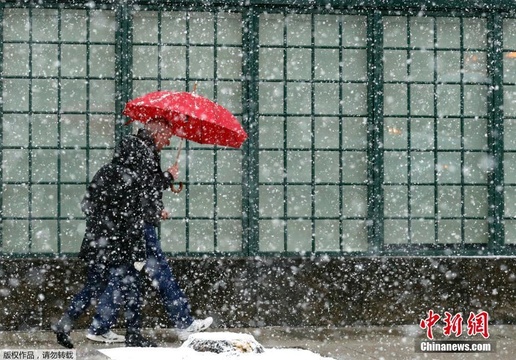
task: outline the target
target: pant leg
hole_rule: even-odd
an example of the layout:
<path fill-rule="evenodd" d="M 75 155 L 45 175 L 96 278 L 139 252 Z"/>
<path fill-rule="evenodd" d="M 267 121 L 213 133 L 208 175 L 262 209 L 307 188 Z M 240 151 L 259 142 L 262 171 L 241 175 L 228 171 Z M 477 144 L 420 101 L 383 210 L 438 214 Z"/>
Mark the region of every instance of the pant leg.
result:
<path fill-rule="evenodd" d="M 152 281 L 153 286 L 157 288 L 170 320 L 179 328 L 187 328 L 193 321 L 189 304 L 188 299 L 177 283 L 173 274 L 170 266 L 161 248 L 154 225 L 149 224 L 145 224 L 145 235 L 147 254 L 147 261 L 145 270 Z"/>

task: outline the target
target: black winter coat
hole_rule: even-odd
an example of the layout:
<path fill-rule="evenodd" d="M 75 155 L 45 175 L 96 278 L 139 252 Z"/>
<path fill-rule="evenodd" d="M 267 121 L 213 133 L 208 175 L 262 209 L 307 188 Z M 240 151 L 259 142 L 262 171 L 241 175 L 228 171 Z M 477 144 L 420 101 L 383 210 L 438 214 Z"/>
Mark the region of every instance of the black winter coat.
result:
<path fill-rule="evenodd" d="M 171 185 L 172 179 L 170 175 L 161 171 L 159 154 L 149 133 L 145 130 L 140 130 L 137 136 L 131 135 L 124 137 L 116 148 L 112 162 L 104 166 L 96 173 L 89 186 L 82 204 L 83 210 L 87 216 L 85 236 L 78 256 L 86 261 L 104 264 L 108 267 L 123 264 L 131 264 L 135 261 L 143 261 L 145 257 L 145 243 L 143 237 L 143 225 L 145 221 L 155 224 L 159 221 L 163 207 L 162 196 L 163 189 Z"/>

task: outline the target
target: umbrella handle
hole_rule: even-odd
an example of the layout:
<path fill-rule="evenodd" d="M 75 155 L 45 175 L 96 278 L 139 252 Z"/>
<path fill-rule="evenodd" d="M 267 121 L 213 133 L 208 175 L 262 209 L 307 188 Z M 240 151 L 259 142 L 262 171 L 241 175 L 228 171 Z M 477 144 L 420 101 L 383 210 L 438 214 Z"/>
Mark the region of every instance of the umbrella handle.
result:
<path fill-rule="evenodd" d="M 172 192 L 177 194 L 181 192 L 183 188 L 183 182 L 179 182 L 179 184 L 178 188 L 175 188 L 173 183 L 172 186 L 171 184 L 170 188 Z"/>

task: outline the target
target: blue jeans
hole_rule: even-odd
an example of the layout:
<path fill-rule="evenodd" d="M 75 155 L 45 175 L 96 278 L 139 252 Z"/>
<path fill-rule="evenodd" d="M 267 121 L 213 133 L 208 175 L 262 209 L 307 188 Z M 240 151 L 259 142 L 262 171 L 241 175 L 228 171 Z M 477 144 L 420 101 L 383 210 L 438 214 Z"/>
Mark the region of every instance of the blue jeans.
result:
<path fill-rule="evenodd" d="M 120 308 L 124 305 L 124 313 L 126 324 L 127 334 L 139 333 L 141 328 L 141 312 L 142 302 L 140 290 L 140 274 L 134 267 L 132 263 L 115 267 L 109 268 L 109 276 L 106 288 L 98 300 L 97 310 L 89 329 L 89 333 L 97 335 L 106 333 L 116 322 Z"/>
<path fill-rule="evenodd" d="M 171 322 L 178 328 L 186 328 L 193 322 L 187 297 L 179 287 L 172 272 L 171 268 L 162 250 L 157 236 L 155 227 L 151 224 L 145 224 L 144 233 L 145 234 L 147 259 L 145 270 L 152 281 L 153 286 L 158 290 L 164 306 Z"/>
<path fill-rule="evenodd" d="M 74 322 L 85 312 L 95 299 L 96 300 L 103 292 L 107 285 L 107 272 L 104 266 L 90 262 L 87 267 L 87 276 L 86 281 L 81 291 L 74 296 L 67 310 L 57 324 L 58 329 L 67 333 L 70 332 Z"/>

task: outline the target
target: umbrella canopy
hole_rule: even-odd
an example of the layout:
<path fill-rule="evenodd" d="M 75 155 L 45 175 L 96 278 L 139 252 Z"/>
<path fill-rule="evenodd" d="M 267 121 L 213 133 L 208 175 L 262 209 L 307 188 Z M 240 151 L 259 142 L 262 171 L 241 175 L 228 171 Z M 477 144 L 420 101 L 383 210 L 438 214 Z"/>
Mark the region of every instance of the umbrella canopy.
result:
<path fill-rule="evenodd" d="M 174 134 L 179 137 L 203 144 L 209 144 L 239 148 L 247 138 L 246 133 L 236 118 L 226 109 L 220 105 L 202 96 L 189 92 L 155 91 L 132 100 L 126 104 L 123 114 L 127 116 L 133 121 L 145 123 L 153 119 L 161 118 L 169 121 Z"/>

